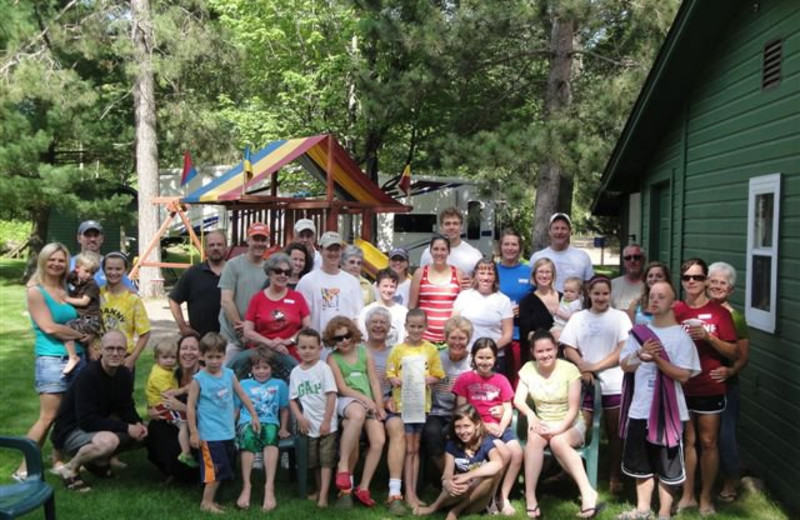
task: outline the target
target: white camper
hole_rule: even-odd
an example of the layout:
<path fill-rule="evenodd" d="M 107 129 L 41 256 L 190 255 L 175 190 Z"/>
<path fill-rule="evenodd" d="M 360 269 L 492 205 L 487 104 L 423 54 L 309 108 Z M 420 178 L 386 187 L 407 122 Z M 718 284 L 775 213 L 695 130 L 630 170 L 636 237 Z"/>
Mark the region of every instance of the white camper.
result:
<path fill-rule="evenodd" d="M 381 178 L 382 189 L 397 200 L 414 207 L 410 213 L 400 214 L 378 214 L 377 236 L 376 245 L 381 251 L 387 252 L 394 247 L 406 247 L 409 251 L 411 265 L 418 265 L 422 253 L 427 246 L 433 233 L 438 232 L 438 216 L 441 211 L 449 207 L 457 207 L 465 217 L 462 238 L 477 248 L 486 256 L 492 257 L 494 250 L 494 241 L 496 234 L 496 206 L 493 197 L 485 192 L 478 181 L 458 178 L 427 176 L 414 176 L 409 197 L 397 188 L 398 178 Z"/>

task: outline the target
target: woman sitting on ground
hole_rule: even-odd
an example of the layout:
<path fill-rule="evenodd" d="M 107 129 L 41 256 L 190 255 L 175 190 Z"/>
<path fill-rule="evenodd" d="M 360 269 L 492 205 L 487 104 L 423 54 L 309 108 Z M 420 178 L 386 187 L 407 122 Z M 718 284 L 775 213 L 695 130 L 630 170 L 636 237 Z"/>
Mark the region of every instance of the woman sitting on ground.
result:
<path fill-rule="evenodd" d="M 498 449 L 495 445 L 492 437 L 486 433 L 479 412 L 471 405 L 460 406 L 454 413 L 450 431 L 450 439 L 446 444 L 445 467 L 442 477 L 442 491 L 433 504 L 427 507 L 416 507 L 413 513 L 417 516 L 427 516 L 441 509 L 450 507 L 445 520 L 456 520 L 461 513 L 472 514 L 483 511 L 489 503 L 502 475 L 502 460 Z"/>
<path fill-rule="evenodd" d="M 572 363 L 557 358 L 558 348 L 550 331 L 540 330 L 533 334 L 531 342 L 531 353 L 533 360 L 526 363 L 520 371 L 514 402 L 519 413 L 527 418 L 527 441 L 524 451 L 525 491 L 527 518 L 538 518 L 542 515 L 536 495 L 536 486 L 543 467 L 544 449 L 548 447 L 564 469 L 575 480 L 581 495 L 580 518 L 593 518 L 606 506 L 598 501 L 598 494 L 590 484 L 580 456 L 575 449 L 584 444 L 586 427 L 579 415 L 581 388 L 581 373 Z M 534 401 L 535 411 L 528 406 L 529 397 Z"/>

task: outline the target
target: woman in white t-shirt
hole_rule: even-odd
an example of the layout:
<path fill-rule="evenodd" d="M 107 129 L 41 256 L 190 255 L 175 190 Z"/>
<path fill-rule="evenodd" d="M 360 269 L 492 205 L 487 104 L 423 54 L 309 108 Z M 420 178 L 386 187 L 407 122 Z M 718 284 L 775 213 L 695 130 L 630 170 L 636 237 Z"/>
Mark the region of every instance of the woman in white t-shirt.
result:
<path fill-rule="evenodd" d="M 611 284 L 609 278 L 599 275 L 592 278 L 587 284 L 586 309 L 573 314 L 561 334 L 560 341 L 565 348 L 565 356 L 578 367 L 585 382 L 593 385 L 595 376 L 600 380 L 605 426 L 610 448 L 610 469 L 609 488 L 612 493 L 619 493 L 622 489 L 620 470 L 621 458 L 621 444 L 618 433 L 619 414 L 623 373 L 619 365 L 619 354 L 627 339 L 632 325 L 627 313 L 610 307 Z M 592 392 L 587 392 L 583 404 L 583 415 L 588 430 L 592 422 L 593 411 L 593 399 Z"/>
<path fill-rule="evenodd" d="M 476 263 L 471 288 L 461 292 L 455 300 L 453 308 L 453 316 L 461 316 L 469 320 L 473 326 L 473 332 L 468 348 L 479 338 L 486 337 L 494 340 L 498 348 L 498 356 L 497 363 L 495 368 L 496 372 L 507 375 L 508 368 L 512 368 L 512 363 L 506 363 L 506 359 L 511 359 L 510 354 L 506 352 L 512 340 L 513 334 L 513 307 L 509 298 L 499 291 L 499 279 L 496 265 L 492 260 L 482 259 Z"/>

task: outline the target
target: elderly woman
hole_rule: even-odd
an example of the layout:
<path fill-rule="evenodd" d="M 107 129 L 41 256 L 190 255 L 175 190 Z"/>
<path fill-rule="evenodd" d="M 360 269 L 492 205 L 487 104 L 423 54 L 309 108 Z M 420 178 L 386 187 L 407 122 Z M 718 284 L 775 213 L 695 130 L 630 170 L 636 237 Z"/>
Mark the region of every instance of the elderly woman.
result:
<path fill-rule="evenodd" d="M 34 334 L 35 374 L 35 389 L 39 396 L 39 417 L 25 435 L 41 447 L 54 420 L 63 396 L 71 379 L 76 375 L 80 368 L 65 376 L 62 372 L 68 361 L 67 351 L 64 345 L 65 341 L 83 339 L 83 334 L 68 327 L 65 323 L 78 317 L 77 310 L 66 302 L 66 282 L 69 253 L 65 246 L 59 243 L 51 243 L 44 246 L 38 256 L 36 270 L 27 286 L 27 306 Z M 24 461 L 13 475 L 14 480 L 22 481 L 27 478 L 27 470 Z M 83 355 L 83 347 L 76 342 L 77 353 Z"/>
<path fill-rule="evenodd" d="M 740 473 L 739 456 L 736 435 L 741 397 L 738 375 L 746 366 L 749 360 L 749 338 L 748 329 L 744 314 L 731 306 L 728 300 L 734 289 L 737 273 L 733 266 L 725 262 L 715 262 L 709 266 L 709 272 L 707 293 L 710 298 L 730 312 L 736 329 L 738 358 L 734 363 L 726 362 L 724 366 L 712 370 L 710 374 L 713 380 L 727 383 L 726 406 L 722 414 L 719 437 L 720 461 L 721 469 L 724 476 L 723 487 L 717 498 L 723 502 L 734 502 L 737 498 L 736 488 Z"/>
<path fill-rule="evenodd" d="M 300 329 L 310 326 L 310 311 L 302 294 L 288 287 L 289 280 L 292 273 L 292 263 L 290 257 L 284 253 L 275 253 L 264 264 L 264 270 L 268 279 L 268 285 L 252 297 L 245 314 L 244 330 L 243 334 L 249 348 L 263 346 L 284 357 L 280 365 L 286 365 L 290 370 L 296 363 L 287 359 L 288 355 L 299 361 L 295 338 Z M 249 361 L 249 354 L 246 350 L 235 361 L 237 367 L 243 355 Z M 277 377 L 288 379 L 288 372 L 284 374 L 273 374 Z"/>
<path fill-rule="evenodd" d="M 678 510 L 699 507 L 700 515 L 707 516 L 715 513 L 712 493 L 719 467 L 719 452 L 717 444 L 721 415 L 726 406 L 727 384 L 711 375 L 714 371 L 724 366 L 724 360 L 737 360 L 736 330 L 729 311 L 707 297 L 708 266 L 702 259 L 693 258 L 683 262 L 681 266 L 681 280 L 686 301 L 675 303 L 674 310 L 677 321 L 683 325 L 695 343 L 699 355 L 702 372 L 688 381 L 684 386 L 684 392 L 691 419 L 686 424 L 684 448 L 686 463 L 686 479 L 683 486 L 683 494 L 678 503 Z M 702 478 L 701 491 L 698 504 L 695 495 L 695 479 L 699 460 Z M 696 445 L 698 440 L 701 453 L 698 458 Z"/>
<path fill-rule="evenodd" d="M 358 279 L 360 283 L 363 299 L 364 306 L 371 304 L 375 301 L 375 296 L 374 289 L 370 281 L 365 278 L 361 275 L 364 257 L 362 249 L 354 245 L 347 245 L 342 253 L 341 260 L 341 268 Z"/>
<path fill-rule="evenodd" d="M 131 371 L 135 369 L 135 364 L 148 342 L 150 335 L 151 325 L 144 305 L 140 297 L 129 290 L 124 283 L 123 278 L 129 266 L 127 256 L 120 252 L 112 252 L 105 256 L 102 263 L 102 268 L 106 277 L 106 285 L 101 288 L 101 312 L 103 317 L 104 327 L 106 331 L 117 329 L 125 335 L 128 348 L 124 364 Z"/>
<path fill-rule="evenodd" d="M 536 288 L 521 300 L 519 311 L 519 328 L 521 345 L 528 345 L 532 333 L 538 330 L 550 330 L 554 323 L 554 314 L 558 309 L 561 296 L 554 288 L 554 282 L 556 278 L 556 266 L 549 258 L 541 258 L 535 262 L 531 271 L 531 285 Z M 530 360 L 530 348 L 521 348 L 520 353 L 521 363 L 523 364 Z"/>
<path fill-rule="evenodd" d="M 492 260 L 482 259 L 476 263 L 471 288 L 461 292 L 454 302 L 453 311 L 453 316 L 462 316 L 471 321 L 474 330 L 469 346 L 470 350 L 476 340 L 480 338 L 491 338 L 498 347 L 498 355 L 496 371 L 507 376 L 508 371 L 513 367 L 513 363 L 507 363 L 506 359 L 512 359 L 511 354 L 506 352 L 511 343 L 513 335 L 513 308 L 509 297 L 499 291 L 499 279 L 497 275 L 497 266 Z"/>
<path fill-rule="evenodd" d="M 427 415 L 422 435 L 426 453 L 433 461 L 439 476 L 444 470 L 445 440 L 450 427 L 451 419 L 456 403 L 456 397 L 452 392 L 453 385 L 458 377 L 471 369 L 468 346 L 473 335 L 473 327 L 470 321 L 462 316 L 453 316 L 446 322 L 444 331 L 447 349 L 439 351 L 440 358 L 445 375 L 437 384 L 432 387 L 432 405 L 431 412 Z"/>
<path fill-rule="evenodd" d="M 375 307 L 367 313 L 365 321 L 367 334 L 366 346 L 371 355 L 384 398 L 383 402 L 387 415 L 384 425 L 388 442 L 387 462 L 389 474 L 389 490 L 387 504 L 389 512 L 397 516 L 402 516 L 410 512 L 404 503 L 402 492 L 402 477 L 406 450 L 404 425 L 401 416 L 397 414 L 394 402 L 391 398 L 391 386 L 386 376 L 386 368 L 389 354 L 391 350 L 386 343 L 391 324 L 392 317 L 389 311 L 382 307 Z M 351 467 L 355 467 L 355 460 L 351 460 Z"/>
<path fill-rule="evenodd" d="M 309 254 L 307 247 L 298 242 L 293 242 L 288 245 L 284 251 L 290 258 L 292 267 L 292 273 L 287 284 L 290 289 L 295 289 L 297 284 L 301 278 L 310 272 L 313 267 L 313 259 Z"/>
<path fill-rule="evenodd" d="M 452 315 L 454 302 L 461 290 L 461 280 L 465 279 L 464 274 L 460 269 L 447 263 L 451 248 L 449 239 L 442 235 L 435 235 L 430 242 L 429 248 L 433 263 L 422 267 L 414 273 L 410 291 L 408 309 L 419 307 L 427 314 L 427 327 L 423 337 L 427 341 L 439 343 L 444 342 L 444 324 Z"/>
<path fill-rule="evenodd" d="M 178 440 L 178 427 L 170 421 L 164 419 L 163 410 L 152 407 L 147 409 L 151 420 L 148 426 L 148 435 L 146 442 L 148 453 L 148 459 L 166 475 L 168 482 L 176 479 L 185 482 L 192 482 L 197 481 L 199 474 L 197 469 L 192 469 L 178 461 L 178 455 L 182 452 Z M 181 336 L 178 342 L 178 367 L 175 371 L 175 378 L 179 387 L 183 388 L 190 384 L 194 376 L 200 369 L 199 335 L 193 332 Z M 163 398 L 163 406 L 169 410 L 181 413 L 186 411 L 185 396 L 177 397 L 169 395 Z"/>
<path fill-rule="evenodd" d="M 598 501 L 598 494 L 590 484 L 580 456 L 574 449 L 584 444 L 586 425 L 580 418 L 581 375 L 578 369 L 571 363 L 557 358 L 558 348 L 552 334 L 546 330 L 538 330 L 534 334 L 530 343 L 532 361 L 528 361 L 520 370 L 519 380 L 514 399 L 514 404 L 520 414 L 527 419 L 527 441 L 524 452 L 525 491 L 527 518 L 538 518 L 542 516 L 536 493 L 537 484 L 543 465 L 544 449 L 549 447 L 560 464 L 576 483 L 581 495 L 581 509 L 579 517 L 592 518 L 606 506 Z M 529 397 L 535 403 L 535 411 L 528 406 Z"/>

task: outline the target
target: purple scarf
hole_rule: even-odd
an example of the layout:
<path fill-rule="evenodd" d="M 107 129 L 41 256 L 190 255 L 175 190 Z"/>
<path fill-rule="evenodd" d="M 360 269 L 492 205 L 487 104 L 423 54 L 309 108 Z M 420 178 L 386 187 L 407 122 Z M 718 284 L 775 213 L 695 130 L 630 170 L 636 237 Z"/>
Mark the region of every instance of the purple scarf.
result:
<path fill-rule="evenodd" d="M 683 431 L 683 426 L 680 417 L 675 381 L 659 370 L 655 380 L 653 399 L 649 415 L 647 441 L 653 444 L 669 447 L 675 447 L 679 445 Z M 622 397 L 620 417 L 620 437 L 625 439 L 627 432 L 627 426 L 629 410 L 633 396 L 635 376 L 635 372 L 626 372 L 623 381 Z M 641 346 L 649 339 L 660 340 L 647 325 L 637 325 L 632 328 L 631 333 Z M 662 347 L 660 357 L 669 362 L 670 358 Z"/>

